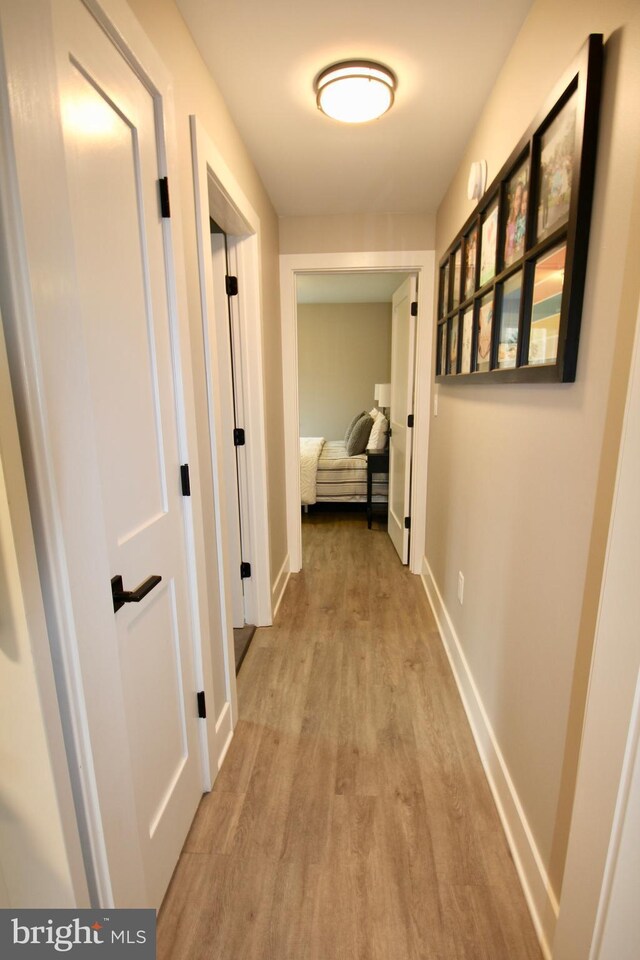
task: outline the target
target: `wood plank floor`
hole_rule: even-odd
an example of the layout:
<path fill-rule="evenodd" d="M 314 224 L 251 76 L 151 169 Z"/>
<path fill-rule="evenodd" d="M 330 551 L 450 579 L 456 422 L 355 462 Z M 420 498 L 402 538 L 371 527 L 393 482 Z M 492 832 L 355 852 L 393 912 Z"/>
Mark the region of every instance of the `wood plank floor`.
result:
<path fill-rule="evenodd" d="M 274 627 L 257 631 L 239 676 L 240 722 L 213 791 L 203 799 L 158 919 L 158 960 L 508 960 L 540 960 L 540 950 L 484 774 L 421 583 L 400 564 L 387 535 L 380 528 L 368 531 L 362 514 L 333 518 L 326 514 L 303 523 L 304 571 L 292 577 Z"/>

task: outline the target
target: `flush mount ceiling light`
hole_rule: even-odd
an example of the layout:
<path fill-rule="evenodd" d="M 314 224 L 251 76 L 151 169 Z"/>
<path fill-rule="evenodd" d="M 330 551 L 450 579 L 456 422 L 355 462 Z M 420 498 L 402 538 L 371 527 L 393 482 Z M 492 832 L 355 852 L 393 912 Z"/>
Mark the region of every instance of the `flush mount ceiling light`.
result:
<path fill-rule="evenodd" d="M 371 61 L 354 60 L 340 62 L 326 68 L 320 73 L 315 82 L 316 99 L 318 108 L 329 117 L 347 123 L 360 123 L 376 119 L 384 114 L 393 104 L 396 79 L 393 73 L 384 65 Z"/>

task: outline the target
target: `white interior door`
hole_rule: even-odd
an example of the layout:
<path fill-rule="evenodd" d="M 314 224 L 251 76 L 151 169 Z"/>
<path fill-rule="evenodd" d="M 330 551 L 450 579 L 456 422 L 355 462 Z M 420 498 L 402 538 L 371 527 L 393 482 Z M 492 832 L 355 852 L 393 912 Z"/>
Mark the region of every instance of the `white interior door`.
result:
<path fill-rule="evenodd" d="M 255 574 L 257 565 L 252 539 L 251 502 L 249 483 L 248 443 L 255 446 L 256 438 L 247 426 L 248 422 L 245 398 L 248 394 L 245 369 L 243 358 L 244 349 L 242 327 L 240 316 L 240 298 L 242 294 L 241 289 L 238 295 L 228 298 L 229 321 L 234 392 L 234 414 L 236 426 L 246 430 L 246 443 L 235 448 L 239 527 L 240 531 L 240 547 L 242 560 L 250 564 L 251 574 L 242 580 L 242 586 L 245 622 L 256 624 L 257 599 Z M 227 235 L 228 272 L 232 275 L 240 277 L 242 268 L 238 259 L 238 238 Z"/>
<path fill-rule="evenodd" d="M 183 505 L 180 482 L 175 382 L 179 382 L 171 343 L 175 333 L 167 295 L 172 283 L 158 198 L 159 159 L 163 154 L 162 131 L 152 95 L 80 0 L 57 0 L 53 5 L 59 88 L 83 353 L 68 345 L 68 378 L 87 382 L 98 457 L 99 488 L 108 565 L 112 577 L 119 575 L 129 592 L 155 574 L 163 578 L 140 602 L 128 602 L 115 613 L 108 599 L 92 614 L 103 623 L 110 616 L 109 641 L 117 647 L 118 677 L 104 677 L 123 706 L 130 761 L 130 773 L 139 847 L 109 857 L 126 871 L 140 857 L 146 888 L 142 905 L 159 906 L 202 792 L 193 657 L 190 632 Z M 126 803 L 127 792 L 114 782 L 111 795 L 99 797 L 105 816 L 113 815 L 113 804 Z M 69 479 L 84 451 L 70 439 L 64 472 Z M 96 727 L 105 723 L 98 704 L 87 703 L 89 719 Z M 86 556 L 87 575 L 101 564 Z M 72 591 L 82 592 L 83 583 L 71 583 Z"/>
<path fill-rule="evenodd" d="M 392 300 L 391 398 L 390 411 L 391 436 L 389 446 L 389 490 L 388 531 L 397 552 L 403 564 L 407 564 L 409 556 L 409 529 L 405 521 L 410 515 L 412 433 L 408 425 L 408 415 L 413 414 L 415 334 L 415 319 L 411 314 L 411 304 L 416 301 L 416 277 L 408 277 L 394 294 Z"/>
<path fill-rule="evenodd" d="M 234 389 L 233 348 L 228 299 L 226 292 L 225 279 L 228 272 L 225 233 L 211 233 L 213 317 L 204 317 L 204 322 L 210 324 L 209 345 L 214 345 L 215 355 L 208 350 L 207 365 L 210 423 L 215 417 L 212 375 L 218 378 L 222 417 L 222 434 L 220 441 L 222 466 L 225 475 L 224 492 L 226 502 L 224 506 L 228 520 L 228 546 L 230 561 L 233 628 L 239 628 L 245 625 L 245 609 L 243 587 L 240 571 L 242 559 L 241 514 L 240 514 L 237 454 L 233 439 L 233 429 L 236 424 L 241 425 L 237 419 L 236 393 Z M 216 442 L 212 434 L 212 446 Z"/>

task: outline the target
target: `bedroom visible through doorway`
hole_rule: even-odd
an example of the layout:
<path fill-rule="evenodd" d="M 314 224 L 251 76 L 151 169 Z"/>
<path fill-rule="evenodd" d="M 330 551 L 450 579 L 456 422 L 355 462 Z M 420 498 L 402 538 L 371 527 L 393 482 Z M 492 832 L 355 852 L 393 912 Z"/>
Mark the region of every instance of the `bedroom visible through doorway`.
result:
<path fill-rule="evenodd" d="M 416 277 L 401 271 L 297 274 L 296 279 L 299 429 L 301 464 L 301 504 L 303 524 L 324 522 L 328 515 L 359 520 L 375 533 L 387 531 L 390 478 L 396 487 L 391 503 L 406 495 L 408 513 L 411 449 L 405 464 L 406 426 L 396 430 L 402 463 L 398 462 L 389 425 L 392 417 L 391 396 L 393 391 L 396 407 L 409 403 L 412 412 L 414 379 L 415 319 L 408 314 L 404 325 L 399 322 L 398 303 L 402 304 L 408 290 L 415 302 Z M 408 542 L 404 554 L 398 549 L 402 562 L 408 562 Z M 390 477 L 390 462 L 395 463 Z"/>

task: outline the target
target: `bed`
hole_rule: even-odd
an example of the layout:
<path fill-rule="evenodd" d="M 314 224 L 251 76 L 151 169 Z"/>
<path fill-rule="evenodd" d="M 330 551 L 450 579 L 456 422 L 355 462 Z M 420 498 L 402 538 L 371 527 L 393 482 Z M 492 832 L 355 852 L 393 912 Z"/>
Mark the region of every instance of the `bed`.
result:
<path fill-rule="evenodd" d="M 367 453 L 349 456 L 344 441 L 331 440 L 327 441 L 323 438 L 300 438 L 301 490 L 301 504 L 306 506 L 318 503 L 347 502 L 366 503 L 367 469 Z M 372 502 L 387 502 L 388 480 L 387 475 L 373 475 Z"/>

